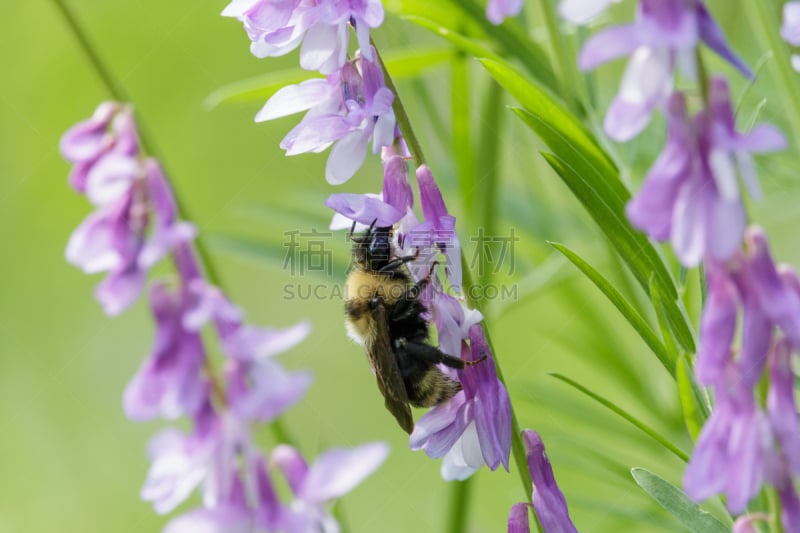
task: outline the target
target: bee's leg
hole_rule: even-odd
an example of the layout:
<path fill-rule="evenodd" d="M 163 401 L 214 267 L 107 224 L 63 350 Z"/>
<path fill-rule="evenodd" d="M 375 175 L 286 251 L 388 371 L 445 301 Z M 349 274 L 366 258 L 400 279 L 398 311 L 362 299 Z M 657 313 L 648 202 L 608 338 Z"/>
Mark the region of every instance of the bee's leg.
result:
<path fill-rule="evenodd" d="M 396 270 L 402 265 L 408 262 L 415 260 L 417 256 L 406 256 L 393 259 L 386 264 L 377 271 L 380 272 L 387 272 Z"/>
<path fill-rule="evenodd" d="M 437 348 L 428 344 L 407 341 L 404 337 L 396 340 L 396 342 L 403 351 L 411 358 L 424 362 L 436 364 L 440 363 L 452 368 L 458 369 L 462 369 L 471 364 L 475 364 L 486 358 L 486 356 L 482 357 L 479 361 L 464 361 L 463 359 L 446 354 Z"/>

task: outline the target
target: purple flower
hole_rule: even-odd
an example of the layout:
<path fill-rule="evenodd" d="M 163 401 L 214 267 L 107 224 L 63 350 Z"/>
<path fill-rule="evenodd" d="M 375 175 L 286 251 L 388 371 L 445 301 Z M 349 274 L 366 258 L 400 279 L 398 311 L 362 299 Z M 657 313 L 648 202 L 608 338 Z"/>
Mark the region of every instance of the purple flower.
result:
<path fill-rule="evenodd" d="M 312 374 L 306 371 L 288 372 L 278 363 L 270 359 L 271 354 L 287 349 L 289 345 L 298 342 L 307 335 L 309 328 L 305 322 L 281 332 L 251 329 L 244 332 L 240 330 L 239 335 L 245 335 L 248 339 L 236 341 L 250 343 L 245 352 L 249 358 L 241 357 L 227 361 L 225 376 L 229 385 L 228 396 L 231 408 L 236 415 L 245 420 L 268 422 L 272 421 L 303 397 L 312 383 Z"/>
<path fill-rule="evenodd" d="M 151 356 L 146 360 L 125 390 L 123 403 L 126 416 L 133 420 L 147 420 L 160 416 L 173 419 L 183 415 L 195 415 L 206 400 L 207 386 L 203 373 L 205 354 L 203 343 L 198 333 L 184 328 L 183 321 L 187 300 L 184 292 L 170 293 L 165 284 L 156 284 L 151 290 L 151 309 L 156 322 L 156 335 Z"/>
<path fill-rule="evenodd" d="M 794 388 L 795 377 L 791 364 L 792 348 L 787 339 L 781 339 L 775 344 L 770 355 L 770 381 L 767 399 L 767 415 L 774 435 L 781 448 L 789 469 L 796 474 L 800 474 L 800 425 L 795 401 Z"/>
<path fill-rule="evenodd" d="M 729 360 L 723 376 L 715 388 L 715 409 L 700 434 L 693 455 L 684 475 L 684 487 L 687 494 L 696 501 L 701 501 L 717 493 L 726 493 L 728 509 L 737 514 L 743 511 L 747 503 L 759 490 L 764 479 L 765 465 L 772 447 L 772 436 L 767 418 L 757 407 L 751 387 L 742 380 L 739 364 Z"/>
<path fill-rule="evenodd" d="M 800 2 L 796 1 L 785 2 L 783 9 L 783 20 L 781 30 L 781 36 L 790 44 L 795 47 L 800 45 Z M 800 71 L 800 55 L 792 54 L 791 61 L 794 69 Z"/>
<path fill-rule="evenodd" d="M 605 11 L 611 4 L 619 2 L 621 0 L 562 0 L 559 5 L 559 12 L 562 17 L 575 24 L 584 24 L 593 18 Z"/>
<path fill-rule="evenodd" d="M 736 170 L 752 194 L 758 195 L 758 186 L 749 152 L 762 152 L 783 148 L 784 138 L 770 125 L 760 125 L 745 135 L 735 131 L 727 82 L 718 77 L 711 81 L 711 108 L 707 114 L 700 111 L 691 122 L 687 116 L 684 96 L 678 92 L 670 97 L 668 108 L 668 139 L 665 149 L 648 172 L 641 190 L 628 206 L 626 212 L 633 225 L 658 240 L 670 239 L 682 264 L 695 267 L 706 254 L 717 260 L 728 260 L 741 245 L 746 220 Z"/>
<path fill-rule="evenodd" d="M 152 462 L 145 482 L 141 492 L 142 499 L 152 502 L 157 514 L 167 514 L 185 500 L 208 476 L 212 469 L 212 462 L 214 455 L 220 452 L 222 443 L 220 434 L 221 422 L 214 418 L 206 403 L 206 410 L 197 417 L 205 419 L 191 435 L 172 428 L 163 430 L 153 437 L 148 446 L 148 455 Z"/>
<path fill-rule="evenodd" d="M 505 18 L 515 16 L 520 12 L 523 6 L 523 0 L 488 0 L 486 10 L 486 16 L 493 24 L 498 25 L 502 23 Z"/>
<path fill-rule="evenodd" d="M 382 156 L 384 172 L 383 188 L 381 194 L 357 194 L 345 193 L 333 194 L 325 201 L 325 205 L 336 212 L 330 224 L 331 230 L 351 229 L 353 221 L 357 223 L 357 230 L 362 231 L 374 223 L 378 227 L 384 227 L 393 226 L 406 217 L 413 217 L 413 192 L 408 181 L 405 157 L 395 154 L 391 147 L 383 147 Z"/>
<path fill-rule="evenodd" d="M 345 63 L 348 51 L 349 35 L 348 23 L 354 25 L 360 48 L 370 60 L 374 60 L 369 43 L 369 29 L 382 25 L 384 14 L 381 0 L 234 0 L 223 10 L 222 15 L 238 18 L 242 22 L 252 42 L 251 52 L 258 57 L 279 56 L 288 53 L 303 43 L 300 53 L 300 63 L 303 68 L 329 74 L 341 68 Z"/>
<path fill-rule="evenodd" d="M 486 360 L 458 372 L 463 389 L 448 402 L 435 406 L 418 421 L 410 438 L 411 450 L 424 450 L 430 458 L 444 458 L 440 472 L 445 480 L 466 479 L 484 464 L 494 471 L 501 463 L 507 470 L 511 439 L 511 411 L 509 398 L 504 386 L 497 378 L 492 356 L 480 325 L 473 325 L 469 331 L 470 346 L 462 343 L 462 358 L 469 361 L 476 361 L 486 355 Z"/>
<path fill-rule="evenodd" d="M 542 440 L 538 433 L 533 430 L 524 430 L 522 435 L 526 451 L 526 455 L 533 486 L 533 492 L 532 499 L 535 512 L 544 533 L 578 533 L 570 518 L 566 500 L 558 486 Z"/>
<path fill-rule="evenodd" d="M 138 296 L 144 285 L 147 271 L 175 247 L 194 238 L 196 229 L 191 224 L 177 221 L 175 203 L 168 184 L 157 162 L 152 159 L 140 160 L 131 110 L 115 104 L 103 104 L 89 121 L 78 124 L 64 135 L 60 144 L 65 157 L 76 164 L 70 179 L 74 187 L 99 208 L 87 217 L 73 233 L 67 245 L 66 259 L 88 273 L 107 271 L 108 275 L 94 293 L 108 314 L 117 314 L 129 306 Z"/>
<path fill-rule="evenodd" d="M 579 65 L 582 70 L 590 70 L 605 62 L 623 56 L 631 56 L 620 86 L 620 90 L 606 116 L 604 126 L 609 136 L 618 141 L 627 141 L 639 133 L 649 122 L 653 109 L 666 102 L 673 89 L 673 75 L 675 66 L 679 59 L 686 64 L 692 64 L 694 49 L 701 41 L 749 77 L 751 72 L 728 48 L 723 35 L 703 4 L 698 0 L 640 0 L 639 17 L 634 24 L 609 28 L 592 37 L 584 46 L 579 57 Z M 579 19 L 585 10 L 578 9 Z"/>
<path fill-rule="evenodd" d="M 339 532 L 339 527 L 334 517 L 325 509 L 325 504 L 351 491 L 382 464 L 388 455 L 389 449 L 385 443 L 377 443 L 365 444 L 353 449 L 331 449 L 319 456 L 313 465 L 309 467 L 298 451 L 291 446 L 281 445 L 274 449 L 269 462 L 280 469 L 286 479 L 294 498 L 283 517 L 280 530 L 289 533 L 304 533 L 312 531 Z"/>
<path fill-rule="evenodd" d="M 80 122 L 68 130 L 60 139 L 60 149 L 63 156 L 74 165 L 69 180 L 72 187 L 80 193 L 85 193 L 89 171 L 102 159 L 107 155 L 134 156 L 138 151 L 138 142 L 131 108 L 114 102 L 105 102 L 100 104 L 90 119 Z"/>
<path fill-rule="evenodd" d="M 462 282 L 461 250 L 460 243 L 455 228 L 456 219 L 448 211 L 441 193 L 431 172 L 427 165 L 422 165 L 417 169 L 416 173 L 420 194 L 420 201 L 424 220 L 409 230 L 407 235 L 409 244 L 414 247 L 426 248 L 434 252 L 436 248 L 446 256 L 446 273 L 451 285 L 456 291 L 460 291 Z M 420 260 L 415 262 L 420 266 L 429 266 L 435 258 L 434 254 L 420 254 Z"/>
<path fill-rule="evenodd" d="M 358 57 L 353 61 L 345 63 L 341 70 L 331 74 L 324 80 L 320 79 L 308 80 L 297 85 L 284 87 L 271 97 L 256 117 L 257 122 L 269 120 L 302 111 L 308 110 L 302 121 L 285 136 L 280 145 L 288 155 L 311 152 L 321 152 L 333 144 L 326 166 L 326 178 L 330 184 L 340 184 L 350 179 L 363 163 L 370 138 L 376 154 L 381 147 L 393 144 L 395 129 L 395 117 L 391 106 L 395 95 L 385 86 L 381 69 L 365 57 Z"/>
<path fill-rule="evenodd" d="M 508 516 L 507 529 L 508 533 L 530 533 L 529 520 L 529 511 L 530 505 L 525 503 L 517 503 L 512 506 Z"/>
<path fill-rule="evenodd" d="M 460 357 L 464 340 L 469 338 L 470 329 L 483 320 L 482 314 L 474 309 L 466 309 L 455 297 L 440 291 L 435 291 L 428 306 L 435 320 L 440 351 L 451 356 Z"/>

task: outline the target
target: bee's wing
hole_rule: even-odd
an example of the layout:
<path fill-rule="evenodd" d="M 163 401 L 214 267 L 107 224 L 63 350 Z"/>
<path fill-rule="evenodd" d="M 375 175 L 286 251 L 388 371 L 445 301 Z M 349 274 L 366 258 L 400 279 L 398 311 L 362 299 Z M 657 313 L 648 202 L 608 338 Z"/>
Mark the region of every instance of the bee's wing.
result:
<path fill-rule="evenodd" d="M 385 306 L 378 304 L 372 312 L 375 328 L 374 336 L 366 342 L 367 354 L 374 369 L 379 389 L 385 399 L 385 406 L 393 415 L 403 430 L 410 434 L 413 430 L 414 424 L 410 409 L 408 396 L 396 358 L 391 345 Z"/>

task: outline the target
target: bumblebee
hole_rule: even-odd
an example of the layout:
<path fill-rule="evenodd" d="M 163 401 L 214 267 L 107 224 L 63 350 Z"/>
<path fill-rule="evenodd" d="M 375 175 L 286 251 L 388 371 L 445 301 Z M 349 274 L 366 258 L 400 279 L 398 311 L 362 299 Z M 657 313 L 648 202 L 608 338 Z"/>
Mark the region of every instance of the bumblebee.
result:
<path fill-rule="evenodd" d="M 358 238 L 351 235 L 353 243 L 353 268 L 347 279 L 345 287 L 345 304 L 346 326 L 350 337 L 365 346 L 367 356 L 376 376 L 378 387 L 385 399 L 385 406 L 396 419 L 402 429 L 411 434 L 414 424 L 409 404 L 418 407 L 431 407 L 452 398 L 461 388 L 461 384 L 444 373 L 435 365 L 442 364 L 458 370 L 481 361 L 468 361 L 445 354 L 429 343 L 429 326 L 423 315 L 427 310 L 418 297 L 430 281 L 433 268 L 427 277 L 414 284 L 404 265 L 416 256 L 396 257 L 391 240 L 392 227 L 375 227 L 374 221 L 364 235 Z"/>

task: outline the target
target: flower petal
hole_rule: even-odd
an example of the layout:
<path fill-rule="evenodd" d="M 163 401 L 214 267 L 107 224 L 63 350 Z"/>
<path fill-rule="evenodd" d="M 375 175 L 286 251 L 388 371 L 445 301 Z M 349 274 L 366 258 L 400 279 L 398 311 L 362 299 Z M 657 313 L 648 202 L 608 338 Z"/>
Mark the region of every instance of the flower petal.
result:
<path fill-rule="evenodd" d="M 255 122 L 261 122 L 297 113 L 311 108 L 330 97 L 333 89 L 325 79 L 310 79 L 295 85 L 291 85 L 281 88 L 269 99 L 255 117 Z"/>
<path fill-rule="evenodd" d="M 303 499 L 310 502 L 320 503 L 340 497 L 350 491 L 378 468 L 389 455 L 389 447 L 384 442 L 368 443 L 352 449 L 332 449 L 319 456 L 308 472 L 301 494 Z"/>

